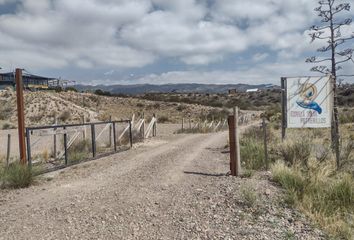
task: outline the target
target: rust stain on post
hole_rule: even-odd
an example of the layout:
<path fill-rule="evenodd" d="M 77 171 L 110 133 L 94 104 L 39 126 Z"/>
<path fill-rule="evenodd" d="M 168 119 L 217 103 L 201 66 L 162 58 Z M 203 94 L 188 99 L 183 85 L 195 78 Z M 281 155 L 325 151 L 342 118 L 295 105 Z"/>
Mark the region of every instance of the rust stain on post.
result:
<path fill-rule="evenodd" d="M 25 139 L 25 122 L 24 109 L 23 88 L 22 73 L 22 69 L 16 69 L 16 85 L 17 103 L 18 123 L 19 144 L 20 158 L 20 163 L 23 164 L 27 164 L 26 152 Z"/>

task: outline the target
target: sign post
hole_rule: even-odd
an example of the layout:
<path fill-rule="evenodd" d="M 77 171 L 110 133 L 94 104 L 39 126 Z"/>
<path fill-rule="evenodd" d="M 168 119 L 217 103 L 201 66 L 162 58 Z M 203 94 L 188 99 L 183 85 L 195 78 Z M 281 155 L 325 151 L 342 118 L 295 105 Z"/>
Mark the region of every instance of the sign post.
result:
<path fill-rule="evenodd" d="M 331 85 L 331 76 L 325 77 L 311 77 L 289 78 L 282 78 L 281 82 L 282 84 L 282 89 L 285 89 L 286 98 L 282 102 L 283 121 L 282 124 L 282 137 L 285 137 L 285 126 L 288 128 L 331 128 L 333 101 L 333 93 Z"/>

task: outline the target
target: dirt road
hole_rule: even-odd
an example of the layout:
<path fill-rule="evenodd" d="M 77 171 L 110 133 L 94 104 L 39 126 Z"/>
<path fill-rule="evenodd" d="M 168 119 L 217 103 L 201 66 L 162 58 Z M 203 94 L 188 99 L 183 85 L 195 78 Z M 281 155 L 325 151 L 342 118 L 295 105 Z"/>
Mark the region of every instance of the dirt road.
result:
<path fill-rule="evenodd" d="M 27 189 L 7 191 L 0 190 L 0 239 L 293 239 L 324 239 L 322 233 L 309 225 L 304 217 L 293 210 L 284 207 L 280 199 L 280 191 L 267 180 L 267 174 L 261 174 L 251 179 L 239 179 L 227 176 L 229 166 L 227 153 L 223 153 L 228 134 L 224 133 L 165 136 L 150 140 L 132 150 L 94 161 L 86 163 L 46 176 L 37 184 Z M 254 204 L 250 205 L 244 195 L 246 191 L 258 194 Z"/>

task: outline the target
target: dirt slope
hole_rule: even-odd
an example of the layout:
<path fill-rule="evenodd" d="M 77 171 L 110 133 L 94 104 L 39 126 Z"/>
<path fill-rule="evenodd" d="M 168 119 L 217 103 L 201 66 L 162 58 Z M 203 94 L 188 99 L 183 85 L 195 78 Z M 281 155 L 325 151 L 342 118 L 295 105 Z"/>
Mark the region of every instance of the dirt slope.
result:
<path fill-rule="evenodd" d="M 297 239 L 325 239 L 320 231 L 312 228 L 300 214 L 283 206 L 279 200 L 280 191 L 268 181 L 266 175 L 259 176 L 255 179 L 239 179 L 226 176 L 229 167 L 227 154 L 223 153 L 223 147 L 226 143 L 226 132 L 206 135 L 195 135 L 163 136 L 149 141 L 136 147 L 135 149 L 81 165 L 46 176 L 48 181 L 43 180 L 36 186 L 24 190 L 6 191 L 0 190 L 0 239 L 293 239 L 288 237 L 293 237 Z M 248 207 L 241 192 L 245 188 L 258 193 L 257 201 L 254 206 Z"/>

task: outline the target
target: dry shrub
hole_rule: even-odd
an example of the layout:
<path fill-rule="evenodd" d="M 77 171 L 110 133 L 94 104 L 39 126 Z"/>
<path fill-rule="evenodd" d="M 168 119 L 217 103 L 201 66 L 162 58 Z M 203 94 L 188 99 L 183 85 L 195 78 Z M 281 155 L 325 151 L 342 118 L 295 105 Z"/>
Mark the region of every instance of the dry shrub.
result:
<path fill-rule="evenodd" d="M 71 115 L 70 111 L 66 110 L 64 111 L 60 114 L 58 118 L 59 118 L 60 121 L 65 122 L 70 119 Z"/>

